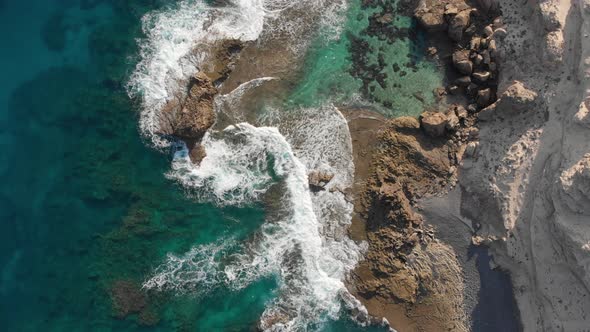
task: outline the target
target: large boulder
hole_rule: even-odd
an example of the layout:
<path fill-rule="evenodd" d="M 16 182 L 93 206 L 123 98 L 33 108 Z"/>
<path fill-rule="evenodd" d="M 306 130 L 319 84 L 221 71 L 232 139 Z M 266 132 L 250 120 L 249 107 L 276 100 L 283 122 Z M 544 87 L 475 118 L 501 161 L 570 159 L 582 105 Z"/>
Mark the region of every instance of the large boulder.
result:
<path fill-rule="evenodd" d="M 432 112 L 428 111 L 421 114 L 420 118 L 421 126 L 428 135 L 432 137 L 439 137 L 444 135 L 449 121 L 446 115 L 440 112 Z"/>
<path fill-rule="evenodd" d="M 514 111 L 519 112 L 527 109 L 531 109 L 534 105 L 537 99 L 537 93 L 525 87 L 523 83 L 519 81 L 514 81 L 500 96 L 497 107 L 499 111 L 506 112 Z"/>
<path fill-rule="evenodd" d="M 413 14 L 421 26 L 430 32 L 437 32 L 444 31 L 447 27 L 447 23 L 444 17 L 445 10 L 443 1 L 422 0 Z"/>
<path fill-rule="evenodd" d="M 451 18 L 449 23 L 448 32 L 449 37 L 454 41 L 459 42 L 462 40 L 464 31 L 468 26 L 470 22 L 470 16 L 473 9 L 468 9 L 461 11 Z"/>
<path fill-rule="evenodd" d="M 454 66 L 460 73 L 465 75 L 469 75 L 472 73 L 473 69 L 473 64 L 470 60 L 469 58 L 470 52 L 467 50 L 458 50 L 453 53 L 452 57 L 452 61 Z"/>

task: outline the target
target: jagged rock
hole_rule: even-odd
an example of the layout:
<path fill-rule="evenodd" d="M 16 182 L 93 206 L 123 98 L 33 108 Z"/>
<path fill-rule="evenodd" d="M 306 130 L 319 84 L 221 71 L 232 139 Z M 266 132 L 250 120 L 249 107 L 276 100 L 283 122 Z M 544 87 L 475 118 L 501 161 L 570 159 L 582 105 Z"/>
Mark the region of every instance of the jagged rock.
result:
<path fill-rule="evenodd" d="M 478 84 L 472 83 L 467 87 L 466 91 L 469 96 L 474 96 L 476 95 L 479 88 Z"/>
<path fill-rule="evenodd" d="M 478 106 L 483 107 L 487 106 L 491 103 L 492 99 L 492 92 L 490 88 L 485 88 L 487 89 L 482 89 L 478 91 L 477 96 L 477 102 Z"/>
<path fill-rule="evenodd" d="M 433 93 L 436 100 L 438 102 L 442 101 L 442 100 L 447 93 L 446 89 L 443 87 L 439 87 L 434 89 Z"/>
<path fill-rule="evenodd" d="M 460 124 L 460 120 L 455 111 L 456 110 L 452 108 L 447 111 L 445 115 L 447 120 L 446 129 L 446 130 L 451 131 L 455 131 L 459 128 Z"/>
<path fill-rule="evenodd" d="M 562 28 L 562 25 L 559 19 L 558 14 L 559 10 L 556 3 L 551 1 L 545 1 L 539 3 L 540 10 L 541 14 L 542 22 L 546 31 L 550 32 L 558 30 Z"/>
<path fill-rule="evenodd" d="M 433 32 L 437 31 L 441 32 L 446 30 L 448 26 L 445 16 L 446 8 L 452 9 L 447 5 L 450 5 L 458 12 L 466 9 L 470 7 L 462 0 L 449 0 L 445 1 L 435 0 L 422 0 L 415 10 L 414 15 L 420 25 L 429 31 Z"/>
<path fill-rule="evenodd" d="M 377 18 L 376 21 L 382 24 L 388 24 L 392 22 L 393 20 L 393 14 L 391 13 L 385 13 Z"/>
<path fill-rule="evenodd" d="M 466 75 L 470 75 L 471 74 L 473 69 L 473 65 L 471 61 L 469 59 L 469 51 L 467 50 L 460 50 L 453 53 L 452 58 L 453 64 L 456 69 L 461 73 Z"/>
<path fill-rule="evenodd" d="M 479 142 L 472 142 L 468 143 L 465 149 L 463 156 L 463 158 L 469 158 L 475 156 L 476 151 L 479 145 Z"/>
<path fill-rule="evenodd" d="M 502 40 L 507 36 L 507 32 L 506 29 L 502 28 L 498 28 L 494 31 L 493 36 L 493 38 L 498 40 Z"/>
<path fill-rule="evenodd" d="M 444 31 L 447 27 L 447 23 L 444 18 L 444 6 L 430 6 L 424 3 L 418 7 L 414 14 L 420 25 L 427 30 L 431 32 Z"/>
<path fill-rule="evenodd" d="M 463 37 L 463 33 L 468 26 L 470 21 L 471 9 L 468 9 L 461 11 L 453 17 L 450 21 L 448 31 L 448 36 L 453 40 L 457 42 L 461 41 Z"/>
<path fill-rule="evenodd" d="M 475 66 L 479 66 L 481 65 L 483 61 L 483 57 L 479 54 L 476 54 L 474 58 L 473 57 L 473 62 Z"/>
<path fill-rule="evenodd" d="M 325 186 L 334 178 L 334 174 L 322 171 L 313 171 L 308 174 L 308 178 L 310 189 L 314 190 L 312 191 L 317 191 L 324 190 Z"/>
<path fill-rule="evenodd" d="M 470 48 L 472 51 L 476 51 L 480 48 L 481 40 L 483 38 L 477 37 L 473 37 L 470 41 Z"/>
<path fill-rule="evenodd" d="M 490 56 L 493 58 L 497 58 L 498 56 L 498 50 L 496 45 L 496 41 L 492 39 L 489 42 L 488 47 L 489 53 L 490 51 Z"/>
<path fill-rule="evenodd" d="M 503 22 L 502 17 L 498 17 L 494 19 L 492 25 L 494 29 L 495 30 L 503 27 Z"/>
<path fill-rule="evenodd" d="M 455 84 L 462 87 L 466 87 L 470 85 L 471 84 L 471 80 L 470 76 L 464 76 L 455 80 Z"/>
<path fill-rule="evenodd" d="M 476 82 L 483 83 L 489 80 L 491 75 L 489 71 L 482 71 L 480 72 L 474 72 L 472 75 L 473 78 Z"/>
<path fill-rule="evenodd" d="M 537 98 L 537 94 L 533 91 L 526 88 L 523 83 L 518 81 L 514 81 L 501 95 L 497 103 L 497 109 L 503 112 L 517 111 L 521 111 L 532 108 Z"/>
<path fill-rule="evenodd" d="M 459 10 L 455 5 L 451 4 L 447 4 L 444 8 L 444 15 L 449 16 L 453 16 L 459 13 Z"/>
<path fill-rule="evenodd" d="M 210 79 L 204 73 L 198 73 L 189 79 L 187 96 L 180 102 L 175 99 L 168 103 L 163 109 L 160 124 L 160 133 L 162 134 L 174 136 L 181 139 L 191 141 L 200 140 L 208 129 L 215 123 L 215 113 L 213 108 L 214 98 L 218 91 L 213 85 Z"/>
<path fill-rule="evenodd" d="M 480 49 L 486 49 L 488 48 L 489 40 L 486 38 L 481 38 L 480 43 Z"/>
<path fill-rule="evenodd" d="M 446 127 L 449 122 L 445 114 L 438 112 L 425 112 L 420 115 L 421 126 L 428 135 L 432 137 L 439 137 L 444 135 Z"/>

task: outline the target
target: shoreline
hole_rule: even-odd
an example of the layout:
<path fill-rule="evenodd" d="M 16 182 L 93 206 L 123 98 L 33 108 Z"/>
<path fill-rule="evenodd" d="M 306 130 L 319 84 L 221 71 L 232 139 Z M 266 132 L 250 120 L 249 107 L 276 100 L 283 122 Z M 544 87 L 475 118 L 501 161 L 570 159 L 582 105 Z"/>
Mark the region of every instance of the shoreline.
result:
<path fill-rule="evenodd" d="M 369 240 L 368 266 L 365 260 L 355 269 L 348 287 L 376 318 L 385 317 L 393 328 L 400 331 L 438 331 L 442 329 L 488 331 L 521 329 L 510 278 L 505 272 L 493 271 L 489 265 L 488 249 L 484 246 L 472 246 L 473 228 L 459 215 L 443 215 L 441 205 L 459 202 L 454 198 L 445 199 L 436 197 L 458 191 L 453 188 L 457 181 L 457 169 L 469 142 L 477 138 L 475 113 L 495 101 L 493 83 L 479 82 L 482 86 L 479 91 L 492 90 L 491 96 L 484 101 L 477 93 L 477 105 L 471 105 L 472 92 L 452 83 L 461 80 L 461 72 L 457 76 L 456 47 L 465 37 L 449 28 L 449 39 L 446 35 L 446 27 L 440 28 L 422 16 L 422 24 L 430 38 L 429 55 L 444 68 L 447 88 L 433 107 L 436 111 L 423 113 L 419 123 L 399 118 L 389 120 L 389 125 L 376 125 L 365 130 L 377 130 L 381 133 L 370 136 L 372 142 L 368 144 L 362 132 L 357 132 L 358 120 L 348 116 L 355 157 L 355 166 L 361 167 L 355 174 L 355 213 L 349 233 L 354 240 Z M 476 10 L 462 1 L 450 1 L 440 2 L 425 1 L 416 10 L 417 15 L 436 13 L 444 23 L 443 12 L 459 16 Z M 419 234 L 434 231 L 432 238 L 402 245 L 393 256 L 386 251 L 392 240 L 401 235 L 412 238 L 415 227 Z M 387 217 L 377 229 L 366 229 L 372 218 L 384 218 L 378 210 L 383 208 L 390 204 L 394 217 Z M 485 15 L 473 21 L 481 32 L 496 17 Z M 404 193 L 395 193 L 387 199 L 384 189 L 397 183 L 404 187 Z M 417 171 L 426 165 L 433 173 L 429 173 L 427 179 L 418 171 L 406 172 L 402 169 L 416 167 Z M 374 145 L 371 158 L 359 158 L 355 150 L 365 152 L 370 145 Z M 437 252 L 429 259 L 420 258 L 423 250 Z M 379 289 L 409 282 L 404 288 L 393 287 L 387 293 Z M 446 143 L 449 147 L 449 161 L 438 164 L 445 159 L 446 149 L 439 145 Z M 444 261 L 450 269 L 441 269 L 432 259 Z M 413 222 L 399 228 L 400 216 Z M 492 79 L 498 79 L 495 64 L 491 71 Z M 451 130 L 449 124 L 453 118 L 458 122 Z M 417 266 L 406 262 L 416 259 L 420 262 Z M 383 201 L 372 208 L 372 200 Z M 456 133 L 459 140 L 448 139 Z M 438 150 L 442 153 L 438 156 L 430 154 Z M 445 252 L 451 253 L 456 258 L 447 257 Z M 431 270 L 436 277 L 427 277 Z M 503 317 L 502 323 L 498 323 L 497 317 Z M 402 159 L 386 161 L 390 157 Z M 364 189 L 358 182 L 368 185 Z M 453 11 L 447 6 L 457 6 Z M 468 22 L 461 29 L 467 29 Z"/>
<path fill-rule="evenodd" d="M 521 227 L 516 222 L 524 217 L 518 211 L 534 216 L 536 199 L 528 197 L 537 191 L 537 183 L 527 189 L 529 172 L 543 186 L 548 186 L 541 182 L 545 161 L 536 161 L 534 153 L 541 151 L 546 159 L 556 152 L 551 148 L 539 149 L 545 123 L 550 117 L 548 113 L 513 114 L 540 106 L 539 82 L 525 83 L 513 80 L 523 75 L 515 71 L 514 47 L 495 1 L 478 1 L 478 7 L 465 0 L 421 0 L 413 14 L 432 40 L 425 54 L 445 69 L 445 86 L 432 91 L 436 103 L 417 118 L 409 117 L 386 118 L 367 109 L 341 107 L 352 139 L 352 154 L 355 170 L 353 186 L 345 191 L 354 201 L 352 221 L 347 233 L 353 240 L 369 244 L 364 259 L 360 261 L 346 282 L 347 288 L 368 310 L 373 319 L 385 318 L 395 330 L 410 331 L 524 329 L 532 324 L 528 314 L 541 305 L 536 293 L 522 295 L 511 291 L 528 286 L 530 267 L 519 267 L 537 248 L 530 247 L 528 252 L 519 252 L 521 244 L 514 240 L 515 233 L 526 244 L 532 241 L 527 219 Z M 217 88 L 228 93 L 246 81 L 262 76 L 278 76 L 282 79 L 248 92 L 248 100 L 237 102 L 244 108 L 245 119 L 256 124 L 257 94 L 280 103 L 299 76 L 300 70 L 289 69 L 287 64 L 302 66 L 295 53 L 281 58 L 272 50 L 279 47 L 282 39 L 271 39 L 267 48 L 260 49 L 257 43 L 246 44 L 235 60 L 221 66 L 223 71 L 228 70 L 226 81 Z M 581 209 L 571 197 L 579 196 L 578 187 L 585 191 L 585 161 L 581 160 L 560 177 L 562 188 L 550 189 L 555 205 L 568 212 Z M 309 168 L 309 186 L 320 192 L 335 175 Z M 363 89 L 368 90 L 367 80 L 376 80 L 384 87 L 384 78 L 376 67 L 367 66 L 359 49 L 353 56 L 370 75 L 365 77 Z M 548 62 L 558 67 L 563 55 L 558 53 L 559 34 L 547 34 Z M 197 101 L 188 99 L 185 103 L 201 108 L 202 96 L 210 97 L 207 106 L 212 110 L 212 83 L 206 82 L 203 94 L 190 92 Z M 587 123 L 588 105 L 582 104 L 576 119 L 583 124 Z M 550 123 L 548 140 L 554 142 L 561 127 L 556 123 Z M 385 14 L 369 22 L 385 26 L 393 20 Z M 514 117 L 523 127 L 514 128 L 502 122 Z M 230 116 L 217 122 L 217 126 L 237 121 Z M 576 38 L 572 27 L 566 27 L 564 31 Z M 578 63 L 574 53 L 566 63 Z M 571 158 L 578 158 L 583 148 L 578 148 Z M 406 66 L 417 71 L 416 64 L 410 61 Z M 557 219 L 571 227 L 571 219 Z M 382 31 L 377 28 L 370 33 L 378 36 Z M 424 104 L 424 94 L 415 97 Z M 552 214 L 548 209 L 537 213 Z M 498 187 L 494 180 L 505 185 Z M 557 217 L 541 215 L 545 219 Z M 558 6 L 556 16 L 563 8 Z"/>

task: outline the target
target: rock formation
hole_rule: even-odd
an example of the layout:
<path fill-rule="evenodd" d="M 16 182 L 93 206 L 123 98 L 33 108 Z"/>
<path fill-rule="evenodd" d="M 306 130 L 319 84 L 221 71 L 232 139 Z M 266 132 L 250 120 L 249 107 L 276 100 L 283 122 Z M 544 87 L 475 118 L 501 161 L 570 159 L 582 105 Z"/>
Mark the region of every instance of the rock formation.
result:
<path fill-rule="evenodd" d="M 473 242 L 490 245 L 496 264 L 510 272 L 523 325 L 524 331 L 585 331 L 590 325 L 590 231 L 589 171 L 590 133 L 587 103 L 590 85 L 590 42 L 587 37 L 590 32 L 590 1 L 547 0 L 522 2 L 500 0 L 489 4 L 498 4 L 503 14 L 503 28 L 492 31 L 495 41 L 496 52 L 502 55 L 502 66 L 498 82 L 499 100 L 479 113 L 479 139 L 469 144 L 459 168 L 459 184 L 462 190 L 461 213 L 471 220 L 477 235 Z"/>
<path fill-rule="evenodd" d="M 460 267 L 451 248 L 434 238 L 434 233 L 423 221 L 422 217 L 414 211 L 413 205 L 420 197 L 441 191 L 448 182 L 454 168 L 457 145 L 448 139 L 460 126 L 459 114 L 464 117 L 466 112 L 461 106 L 452 106 L 448 113 L 426 112 L 421 117 L 421 122 L 411 117 L 396 118 L 387 123 L 376 139 L 369 174 L 356 209 L 361 212 L 361 219 L 365 221 L 366 235 L 369 246 L 366 257 L 353 272 L 351 289 L 374 316 L 387 318 L 394 328 L 403 331 L 436 331 L 443 330 L 468 331 L 463 305 L 463 284 Z"/>

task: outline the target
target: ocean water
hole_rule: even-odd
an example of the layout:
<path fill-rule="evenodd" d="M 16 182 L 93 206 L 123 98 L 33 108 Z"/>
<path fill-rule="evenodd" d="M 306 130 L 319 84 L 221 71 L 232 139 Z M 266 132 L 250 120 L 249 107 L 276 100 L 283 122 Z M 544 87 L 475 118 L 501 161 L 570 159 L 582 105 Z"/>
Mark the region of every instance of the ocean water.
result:
<path fill-rule="evenodd" d="M 335 183 L 346 184 L 350 179 L 349 138 L 342 118 L 331 104 L 361 98 L 392 115 L 417 113 L 404 107 L 414 91 L 378 90 L 368 99 L 357 77 L 351 74 L 350 36 L 372 39 L 362 34 L 372 9 L 361 8 L 360 1 L 351 1 L 343 11 L 342 30 L 329 38 L 318 34 L 306 56 L 306 73 L 295 89 L 286 108 L 298 109 L 298 115 L 271 117 L 254 126 L 245 123 L 208 136 L 207 143 L 220 154 L 211 154 L 200 169 L 187 164 L 181 146 L 153 138 L 149 121 L 178 79 L 199 66 L 182 56 L 196 39 L 232 37 L 253 41 L 265 27 L 268 1 L 237 1 L 245 11 L 229 12 L 205 34 L 199 34 L 199 21 L 207 3 L 196 1 L 130 0 L 4 0 L 0 2 L 0 20 L 6 46 L 0 54 L 0 148 L 0 328 L 4 331 L 251 331 L 261 324 L 261 316 L 269 322 L 278 317 L 301 329 L 329 331 L 380 331 L 379 327 L 363 327 L 349 319 L 342 280 L 358 259 L 363 247 L 346 239 L 349 204 L 337 193 L 310 194 L 305 178 L 309 169 L 328 169 L 338 173 Z M 419 62 L 424 81 L 435 86 L 441 77 L 432 66 Z M 408 39 L 388 45 L 407 56 Z M 308 117 L 325 126 L 309 130 L 303 125 Z M 260 17 L 256 22 L 248 21 L 248 29 L 236 28 L 244 17 Z M 312 135 L 322 128 L 339 135 Z M 388 78 L 393 81 L 398 77 L 391 72 Z"/>

